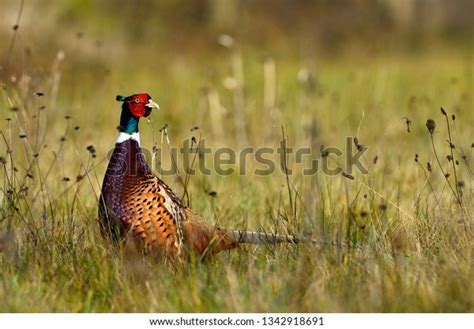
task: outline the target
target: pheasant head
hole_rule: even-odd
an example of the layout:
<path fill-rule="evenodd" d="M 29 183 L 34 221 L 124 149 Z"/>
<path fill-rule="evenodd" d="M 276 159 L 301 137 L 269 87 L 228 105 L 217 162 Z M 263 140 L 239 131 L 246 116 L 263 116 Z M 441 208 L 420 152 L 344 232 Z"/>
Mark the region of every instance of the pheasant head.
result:
<path fill-rule="evenodd" d="M 157 103 L 153 101 L 150 95 L 146 93 L 139 93 L 127 97 L 119 95 L 115 96 L 117 101 L 123 102 L 122 106 L 122 110 L 120 120 L 119 131 L 126 134 L 131 135 L 138 132 L 138 125 L 140 117 L 147 117 L 150 115 L 153 108 L 159 110 L 159 107 Z"/>

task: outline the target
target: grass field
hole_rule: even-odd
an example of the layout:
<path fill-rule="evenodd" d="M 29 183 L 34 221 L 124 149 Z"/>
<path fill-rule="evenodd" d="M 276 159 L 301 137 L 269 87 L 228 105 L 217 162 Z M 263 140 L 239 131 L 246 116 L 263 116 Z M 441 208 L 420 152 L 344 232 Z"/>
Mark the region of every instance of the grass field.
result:
<path fill-rule="evenodd" d="M 130 57 L 106 67 L 59 54 L 36 66 L 34 58 L 9 75 L 3 75 L 0 102 L 0 312 L 474 312 L 473 221 L 473 68 L 471 50 L 445 47 L 411 53 L 369 53 L 301 60 L 294 56 L 263 57 L 253 49 L 221 47 L 213 58 L 181 56 L 166 52 L 159 61 L 136 67 L 130 65 Z M 150 122 L 141 121 L 142 146 L 152 153 L 155 145 L 163 155 L 160 166 L 171 167 L 167 141 L 160 130 L 166 122 L 170 145 L 177 147 L 187 138 L 203 139 L 214 150 L 228 146 L 237 152 L 246 146 L 279 148 L 283 135 L 289 147 L 310 147 L 312 157 L 324 159 L 323 147 L 337 147 L 346 154 L 346 137 L 358 137 L 351 153 L 367 148 L 361 159 L 368 171 L 366 175 L 354 169 L 350 175 L 302 174 L 303 164 L 297 164 L 294 155 L 288 153 L 287 166 L 294 171 L 288 176 L 279 169 L 279 157 L 275 155 L 276 171 L 270 175 L 251 174 L 259 166 L 250 155 L 246 175 L 237 173 L 221 176 L 212 170 L 212 157 L 204 158 L 211 169 L 210 176 L 200 173 L 189 178 L 187 202 L 205 218 L 224 227 L 256 229 L 312 237 L 324 243 L 274 246 L 248 246 L 221 254 L 208 261 L 192 260 L 184 266 L 174 267 L 161 260 L 116 249 L 101 237 L 97 222 L 97 198 L 107 162 L 107 152 L 113 149 L 121 105 L 113 100 L 116 94 L 128 95 L 140 91 L 148 91 L 163 109 L 153 114 Z M 174 174 L 162 178 L 182 196 L 184 188 Z M 330 167 L 342 165 L 346 174 L 345 156 L 328 158 Z M 136 55 L 138 61 L 149 56 L 143 48 Z M 436 122 L 431 134 L 426 125 L 428 118 Z"/>

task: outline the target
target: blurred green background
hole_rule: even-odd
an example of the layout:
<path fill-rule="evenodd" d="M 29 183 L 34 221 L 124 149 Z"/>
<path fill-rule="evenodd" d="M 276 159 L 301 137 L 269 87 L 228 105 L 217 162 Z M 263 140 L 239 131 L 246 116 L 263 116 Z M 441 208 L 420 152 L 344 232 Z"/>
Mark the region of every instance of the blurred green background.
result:
<path fill-rule="evenodd" d="M 272 122 L 278 128 L 285 120 L 285 113 L 291 115 L 299 105 L 301 86 L 307 84 L 309 92 L 323 99 L 352 101 L 343 88 L 372 88 L 373 102 L 342 113 L 341 120 L 353 119 L 356 125 L 363 107 L 367 111 L 382 104 L 375 104 L 389 93 L 396 93 L 404 87 L 405 72 L 418 69 L 424 71 L 415 74 L 419 90 L 413 90 L 404 99 L 395 94 L 399 107 L 397 111 L 404 115 L 410 110 L 410 97 L 422 91 L 423 80 L 430 79 L 429 72 L 450 75 L 447 79 L 460 80 L 458 69 L 462 69 L 465 82 L 472 85 L 472 72 L 465 71 L 472 63 L 473 29 L 473 2 L 468 0 L 442 1 L 433 0 L 297 1 L 284 0 L 264 1 L 229 0 L 171 1 L 138 0 L 134 1 L 107 1 L 75 0 L 63 1 L 33 0 L 22 2 L 18 0 L 2 0 L 0 4 L 0 36 L 3 41 L 0 46 L 0 79 L 5 82 L 28 86 L 28 90 L 41 90 L 57 100 L 61 112 L 76 113 L 76 118 L 83 124 L 81 112 L 87 111 L 93 101 L 95 120 L 87 116 L 87 125 L 98 125 L 111 115 L 113 98 L 117 93 L 126 94 L 147 90 L 165 109 L 161 115 L 163 121 L 187 126 L 209 124 L 206 115 L 206 104 L 214 102 L 222 106 L 224 119 L 236 112 L 267 113 L 269 107 L 281 107 L 283 115 Z M 247 128 L 250 142 L 260 135 L 249 123 Z M 17 37 L 13 39 L 13 29 L 22 7 Z M 358 75 L 367 73 L 374 79 L 365 81 L 358 80 Z M 234 100 L 236 83 L 240 93 L 241 102 Z M 54 71 L 59 80 L 56 88 L 51 81 Z M 462 91 L 460 97 L 468 102 L 472 101 Z M 436 103 L 448 105 L 444 99 L 437 99 Z M 292 134 L 292 120 L 286 123 Z M 309 111 L 314 111 L 319 106 L 311 105 Z M 334 117 L 334 125 L 342 124 Z M 386 83 L 397 84 L 390 89 Z"/>
<path fill-rule="evenodd" d="M 3 80 L 20 71 L 48 71 L 58 51 L 65 52 L 64 68 L 72 74 L 64 74 L 69 80 L 77 79 L 74 74 L 91 74 L 90 89 L 103 85 L 109 75 L 121 77 L 122 88 L 133 88 L 137 82 L 131 79 L 135 74 L 144 73 L 156 80 L 156 89 L 165 88 L 168 83 L 163 76 L 193 69 L 204 75 L 215 67 L 214 62 L 222 60 L 227 51 L 217 42 L 220 34 L 228 34 L 234 38 L 243 52 L 253 60 L 259 60 L 268 55 L 273 56 L 282 64 L 290 62 L 303 66 L 308 65 L 317 66 L 320 61 L 342 57 L 358 60 L 373 61 L 384 56 L 444 51 L 451 53 L 471 50 L 473 34 L 473 1 L 411 0 L 305 1 L 277 0 L 267 1 L 221 0 L 178 1 L 164 0 L 111 1 L 73 0 L 63 1 L 25 0 L 18 31 L 20 35 L 10 54 L 11 39 L 21 5 L 21 0 L 2 0 L 0 4 L 0 36 L 2 40 L 0 51 L 2 67 L 1 76 Z"/>
<path fill-rule="evenodd" d="M 32 55 L 40 52 L 46 56 L 54 56 L 57 49 L 62 49 L 80 63 L 92 59 L 110 65 L 127 60 L 149 64 L 162 65 L 174 57 L 187 59 L 209 55 L 218 55 L 217 36 L 222 33 L 232 34 L 245 48 L 266 53 L 277 53 L 283 56 L 292 56 L 305 60 L 317 56 L 352 55 L 354 51 L 362 56 L 376 56 L 381 53 L 400 51 L 412 52 L 424 48 L 432 49 L 440 44 L 461 45 L 472 38 L 472 1 L 466 0 L 443 1 L 439 0 L 418 0 L 298 1 L 284 0 L 262 1 L 226 0 L 171 1 L 143 0 L 131 1 L 117 0 L 113 1 L 71 0 L 66 1 L 26 0 L 22 16 L 21 27 L 23 45 Z M 2 0 L 1 5 L 1 34 L 3 38 L 9 38 L 20 7 L 21 0 Z M 7 48 L 9 42 L 2 42 L 3 47 Z"/>

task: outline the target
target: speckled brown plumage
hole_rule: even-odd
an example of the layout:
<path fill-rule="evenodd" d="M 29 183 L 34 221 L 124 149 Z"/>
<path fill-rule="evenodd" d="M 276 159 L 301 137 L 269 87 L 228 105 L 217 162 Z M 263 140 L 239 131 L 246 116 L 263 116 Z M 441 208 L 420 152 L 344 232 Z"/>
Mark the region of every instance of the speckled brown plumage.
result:
<path fill-rule="evenodd" d="M 124 237 L 131 234 L 133 238 L 148 249 L 160 249 L 171 255 L 178 254 L 181 250 L 183 242 L 183 223 L 186 219 L 185 207 L 180 200 L 163 181 L 151 174 L 137 141 L 130 139 L 120 144 L 117 144 L 109 164 L 104 180 L 100 201 L 99 214 L 103 231 L 116 237 Z"/>
<path fill-rule="evenodd" d="M 138 179 L 135 185 L 129 184 L 125 185 L 125 190 L 123 202 L 125 211 L 129 216 L 127 220 L 130 222 L 134 236 L 139 237 L 146 247 L 161 247 L 170 252 L 175 252 L 181 242 L 182 244 L 182 239 L 178 238 L 178 230 L 176 218 L 168 210 L 165 205 L 164 189 L 160 187 L 160 182 L 155 178 Z"/>

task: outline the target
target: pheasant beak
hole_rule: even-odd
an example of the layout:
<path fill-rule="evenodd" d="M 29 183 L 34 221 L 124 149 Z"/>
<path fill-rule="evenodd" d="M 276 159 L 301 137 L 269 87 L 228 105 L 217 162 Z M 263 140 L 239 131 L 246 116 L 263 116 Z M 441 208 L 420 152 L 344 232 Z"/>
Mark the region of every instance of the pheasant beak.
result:
<path fill-rule="evenodd" d="M 155 108 L 155 109 L 159 110 L 160 108 L 158 104 L 151 99 L 150 99 L 148 103 L 145 106 L 151 109 Z"/>

